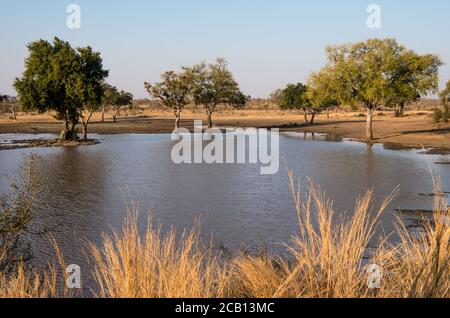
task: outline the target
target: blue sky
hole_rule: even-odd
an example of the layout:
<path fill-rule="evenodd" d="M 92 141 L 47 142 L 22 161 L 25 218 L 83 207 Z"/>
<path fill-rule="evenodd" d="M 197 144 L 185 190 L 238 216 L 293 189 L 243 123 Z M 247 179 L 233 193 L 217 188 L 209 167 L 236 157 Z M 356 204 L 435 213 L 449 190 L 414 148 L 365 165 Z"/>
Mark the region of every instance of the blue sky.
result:
<path fill-rule="evenodd" d="M 325 62 L 325 45 L 357 41 L 373 37 L 395 37 L 399 42 L 420 53 L 436 53 L 448 64 L 441 68 L 441 87 L 450 77 L 450 43 L 448 34 L 450 30 L 450 1 L 446 0 L 340 0 L 317 0 L 313 1 L 291 0 L 73 0 L 0 0 L 0 93 L 15 94 L 12 85 L 13 80 L 22 73 L 27 52 L 25 44 L 41 38 L 50 39 L 57 36 L 77 46 L 91 45 L 102 54 L 106 68 L 110 69 L 110 82 L 122 89 L 129 90 L 137 97 L 147 97 L 142 82 L 158 80 L 161 73 L 170 69 L 176 69 L 181 65 L 191 65 L 205 60 L 211 61 L 220 56 L 225 57 L 244 91 L 254 97 L 266 97 L 274 90 L 290 82 L 304 82 L 311 71 L 318 70 Z M 366 24 L 368 5 L 374 3 L 380 5 L 382 10 L 382 29 L 369 29 Z M 81 6 L 81 29 L 67 29 L 67 5 L 75 3 Z"/>

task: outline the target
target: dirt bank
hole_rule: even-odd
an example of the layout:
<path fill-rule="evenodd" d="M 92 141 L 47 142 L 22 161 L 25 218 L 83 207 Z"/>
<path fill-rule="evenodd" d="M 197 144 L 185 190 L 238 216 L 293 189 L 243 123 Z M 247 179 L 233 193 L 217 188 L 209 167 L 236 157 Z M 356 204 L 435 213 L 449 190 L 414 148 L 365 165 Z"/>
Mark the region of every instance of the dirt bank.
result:
<path fill-rule="evenodd" d="M 232 126 L 238 127 L 279 128 L 283 131 L 291 131 L 325 133 L 333 134 L 361 141 L 365 140 L 365 129 L 366 123 L 363 113 L 332 113 L 329 118 L 325 115 L 320 115 L 314 125 L 303 125 L 303 115 L 294 112 L 247 110 L 245 111 L 229 111 L 215 114 L 213 119 L 216 125 L 222 127 Z M 433 124 L 430 112 L 410 112 L 403 118 L 395 118 L 392 113 L 378 113 L 374 125 L 375 142 L 385 144 L 394 148 L 412 147 L 419 148 L 436 148 L 437 153 L 450 153 L 450 124 Z M 108 116 L 104 123 L 100 123 L 100 115 L 96 113 L 89 127 L 89 133 L 111 134 L 130 133 L 170 133 L 173 129 L 174 121 L 170 112 L 158 111 L 147 111 L 134 116 L 121 117 L 115 125 Z M 19 114 L 17 122 L 6 117 L 0 118 L 0 133 L 59 133 L 61 124 L 48 115 L 37 115 Z M 182 119 L 182 126 L 192 130 L 194 119 L 207 120 L 202 112 L 195 113 L 185 112 Z"/>

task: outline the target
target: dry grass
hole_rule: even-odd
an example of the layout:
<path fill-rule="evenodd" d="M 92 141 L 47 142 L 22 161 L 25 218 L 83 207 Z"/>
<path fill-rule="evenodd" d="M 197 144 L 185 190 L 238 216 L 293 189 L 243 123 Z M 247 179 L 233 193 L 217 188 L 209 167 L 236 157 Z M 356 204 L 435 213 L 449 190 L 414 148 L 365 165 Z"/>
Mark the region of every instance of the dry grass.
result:
<path fill-rule="evenodd" d="M 218 259 L 212 255 L 211 251 L 203 248 L 198 237 L 198 226 L 194 227 L 192 231 L 178 236 L 174 230 L 170 230 L 167 234 L 163 234 L 160 227 L 154 228 L 150 220 L 146 231 L 143 236 L 138 230 L 137 219 L 137 212 L 130 212 L 121 231 L 116 231 L 111 235 L 104 235 L 102 247 L 98 248 L 91 244 L 90 249 L 95 268 L 95 277 L 100 287 L 99 297 L 142 298 L 207 298 L 216 296 L 219 287 L 215 284 L 221 281 L 221 273 Z"/>
<path fill-rule="evenodd" d="M 236 268 L 235 278 L 238 282 L 234 285 L 241 287 L 233 289 L 237 294 L 232 296 L 249 297 L 309 297 L 332 298 L 355 297 L 367 297 L 371 291 L 367 287 L 367 277 L 363 263 L 364 257 L 368 244 L 373 237 L 381 215 L 395 194 L 387 198 L 377 213 L 371 213 L 372 192 L 368 192 L 364 197 L 357 202 L 355 212 L 351 218 L 347 219 L 341 218 L 337 219 L 332 208 L 332 204 L 319 189 L 311 186 L 304 204 L 300 196 L 300 188 L 295 186 L 294 177 L 290 173 L 290 183 L 299 220 L 299 233 L 287 247 L 292 258 L 291 262 L 284 260 L 277 260 L 263 256 L 258 258 L 252 257 L 239 258 L 234 261 Z"/>
<path fill-rule="evenodd" d="M 449 242 L 450 238 L 449 211 L 445 199 L 437 192 L 433 222 L 429 222 L 419 233 L 410 233 L 400 219 L 396 234 L 400 237 L 400 242 L 394 245 L 383 241 L 369 256 L 367 247 L 374 237 L 381 215 L 397 192 L 393 192 L 377 210 L 372 209 L 372 191 L 357 201 L 355 210 L 351 217 L 342 217 L 333 211 L 332 204 L 321 190 L 311 185 L 305 200 L 301 199 L 299 188 L 290 173 L 290 183 L 299 221 L 299 232 L 286 246 L 291 256 L 283 259 L 265 254 L 254 256 L 243 253 L 226 260 L 202 244 L 199 238 L 199 227 L 195 226 L 193 231 L 178 235 L 173 229 L 166 234 L 149 220 L 145 233 L 139 233 L 137 222 L 137 209 L 132 209 L 124 224 L 123 229 L 104 236 L 101 247 L 90 245 L 90 255 L 94 270 L 94 276 L 99 286 L 98 297 L 142 298 L 251 297 L 297 298 L 312 297 L 320 298 L 409 297 L 430 297 L 450 298 L 450 253 Z M 13 278 L 0 277 L 0 297 L 40 297 L 57 296 L 54 270 L 40 276 L 28 275 L 22 267 Z M 367 264 L 376 264 L 384 270 L 380 289 L 368 289 Z"/>
<path fill-rule="evenodd" d="M 448 204 L 439 187 L 440 182 L 436 181 L 436 194 L 434 206 L 434 217 L 432 222 L 424 221 L 425 226 L 421 232 L 411 235 L 405 227 L 403 222 L 398 222 L 398 233 L 401 239 L 401 243 L 396 246 L 388 246 L 384 252 L 383 258 L 385 270 L 388 274 L 385 285 L 380 291 L 380 295 L 384 297 L 437 298 L 450 298 L 450 210 L 447 205 Z"/>
<path fill-rule="evenodd" d="M 72 297 L 76 294 L 71 290 L 61 287 L 63 282 L 67 279 L 67 275 L 64 269 L 66 268 L 61 251 L 54 240 L 52 239 L 55 250 L 58 266 L 51 264 L 48 265 L 48 269 L 36 272 L 28 267 L 21 263 L 17 266 L 17 270 L 13 274 L 8 274 L 0 272 L 0 298 L 68 298 Z M 3 256 L 4 255 L 0 254 L 0 261 Z M 59 268 L 64 270 L 58 271 Z M 61 271 L 63 274 L 59 275 Z"/>
<path fill-rule="evenodd" d="M 45 274 L 29 273 L 22 264 L 18 266 L 17 273 L 11 276 L 5 275 L 0 275 L 0 298 L 46 298 L 55 296 L 57 294 L 56 289 L 56 278 L 57 276 L 55 271 L 43 272 Z"/>

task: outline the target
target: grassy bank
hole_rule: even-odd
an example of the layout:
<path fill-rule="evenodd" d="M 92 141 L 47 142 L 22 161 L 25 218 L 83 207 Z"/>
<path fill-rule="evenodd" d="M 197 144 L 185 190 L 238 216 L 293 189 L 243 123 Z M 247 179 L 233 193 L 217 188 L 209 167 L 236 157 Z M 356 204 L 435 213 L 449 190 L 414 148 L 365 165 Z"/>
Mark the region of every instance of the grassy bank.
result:
<path fill-rule="evenodd" d="M 160 227 L 150 221 L 145 233 L 139 233 L 137 222 L 137 209 L 132 209 L 124 223 L 123 228 L 103 237 L 101 246 L 90 245 L 88 255 L 94 267 L 93 276 L 99 287 L 97 296 L 126 298 L 183 297 L 282 297 L 330 297 L 334 298 L 363 297 L 450 297 L 450 245 L 450 213 L 445 199 L 440 195 L 436 196 L 433 222 L 426 222 L 421 231 L 411 234 L 399 219 L 396 234 L 402 239 L 394 245 L 384 241 L 367 256 L 367 247 L 379 225 L 380 217 L 396 192 L 386 199 L 379 209 L 372 209 L 372 192 L 357 200 L 353 217 L 343 218 L 333 211 L 332 204 L 321 190 L 311 186 L 306 197 L 301 199 L 300 190 L 290 174 L 290 182 L 299 222 L 298 232 L 286 246 L 290 254 L 286 259 L 265 254 L 253 255 L 242 253 L 226 258 L 202 243 L 199 238 L 199 226 L 186 233 L 177 233 L 173 230 L 163 234 Z M 63 256 L 59 256 L 58 266 L 53 266 L 45 272 L 37 273 L 27 270 L 21 264 L 14 274 L 0 274 L 0 297 L 71 297 L 72 293 L 57 288 L 59 279 L 63 279 L 58 268 L 64 268 Z M 376 264 L 382 270 L 379 289 L 369 288 L 370 270 L 370 264 Z"/>

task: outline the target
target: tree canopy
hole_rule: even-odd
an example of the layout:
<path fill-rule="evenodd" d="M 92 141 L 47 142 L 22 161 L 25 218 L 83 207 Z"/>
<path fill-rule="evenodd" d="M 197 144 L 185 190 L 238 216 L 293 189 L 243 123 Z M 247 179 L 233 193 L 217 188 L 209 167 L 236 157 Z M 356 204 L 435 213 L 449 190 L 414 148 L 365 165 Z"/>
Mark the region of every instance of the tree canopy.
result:
<path fill-rule="evenodd" d="M 108 71 L 103 69 L 102 60 L 100 54 L 94 51 L 90 47 L 75 49 L 67 42 L 54 38 L 53 43 L 43 40 L 36 41 L 28 44 L 29 55 L 25 62 L 25 70 L 21 78 L 16 78 L 14 85 L 19 97 L 22 107 L 26 111 L 36 110 L 40 112 L 52 111 L 56 112 L 56 118 L 63 121 L 63 129 L 61 135 L 61 140 L 77 139 L 76 127 L 83 109 L 88 105 L 97 105 L 102 97 L 101 84 L 108 75 Z"/>
<path fill-rule="evenodd" d="M 324 68 L 319 72 L 311 74 L 308 81 L 307 98 L 309 102 L 309 106 L 308 109 L 311 114 L 311 118 L 310 122 L 313 123 L 315 116 L 323 111 L 328 110 L 334 107 L 338 107 L 340 104 L 337 93 L 333 87 L 333 81 L 332 74 L 328 68 Z"/>
<path fill-rule="evenodd" d="M 191 87 L 190 85 L 191 81 L 186 72 L 177 73 L 172 71 L 162 73 L 160 82 L 153 84 L 145 82 L 144 85 L 150 95 L 161 100 L 163 105 L 171 109 L 176 117 L 175 124 L 175 129 L 179 129 L 180 125 L 181 113 L 189 102 Z"/>
<path fill-rule="evenodd" d="M 450 119 L 450 108 L 449 104 L 450 100 L 450 81 L 448 81 L 444 90 L 440 92 L 439 96 L 441 100 L 443 108 L 443 112 L 439 110 L 435 110 L 435 120 L 439 121 L 441 118 L 444 122 L 448 122 Z M 440 118 L 438 120 L 437 116 L 438 117 Z"/>
<path fill-rule="evenodd" d="M 116 87 L 106 83 L 103 86 L 103 95 L 100 103 L 104 106 L 112 106 L 114 110 L 113 118 L 114 124 L 117 119 L 117 113 L 121 107 L 126 106 L 132 105 L 134 97 L 132 93 L 127 92 L 122 90 L 120 92 Z"/>
<path fill-rule="evenodd" d="M 301 83 L 295 84 L 289 84 L 283 89 L 277 91 L 272 94 L 275 98 L 281 109 L 289 109 L 291 110 L 293 109 L 304 110 L 305 122 L 308 122 L 307 109 L 310 105 L 307 95 L 307 86 Z"/>
<path fill-rule="evenodd" d="M 208 123 L 209 127 L 212 127 L 212 115 L 213 113 L 219 105 L 229 105 L 235 107 L 240 108 L 245 106 L 248 98 L 244 93 L 242 93 L 238 84 L 234 78 L 232 73 L 228 68 L 227 62 L 223 58 L 218 58 L 215 63 L 210 64 L 202 63 L 190 68 L 184 68 L 187 78 L 190 78 L 191 93 L 194 103 L 197 105 L 203 106 L 206 111 L 208 118 Z"/>
<path fill-rule="evenodd" d="M 368 141 L 372 141 L 373 137 L 372 123 L 374 111 L 381 106 L 393 107 L 410 103 L 431 92 L 437 92 L 439 78 L 438 71 L 442 63 L 438 57 L 430 54 L 420 55 L 402 46 L 394 39 L 371 39 L 364 42 L 327 47 L 328 64 L 326 67 L 332 78 L 332 87 L 339 101 L 343 103 L 363 105 L 368 110 L 367 137 Z"/>
<path fill-rule="evenodd" d="M 439 95 L 442 102 L 445 103 L 450 102 L 450 80 L 449 80 L 446 85 L 446 86 L 442 92 L 440 92 L 440 95 Z"/>

